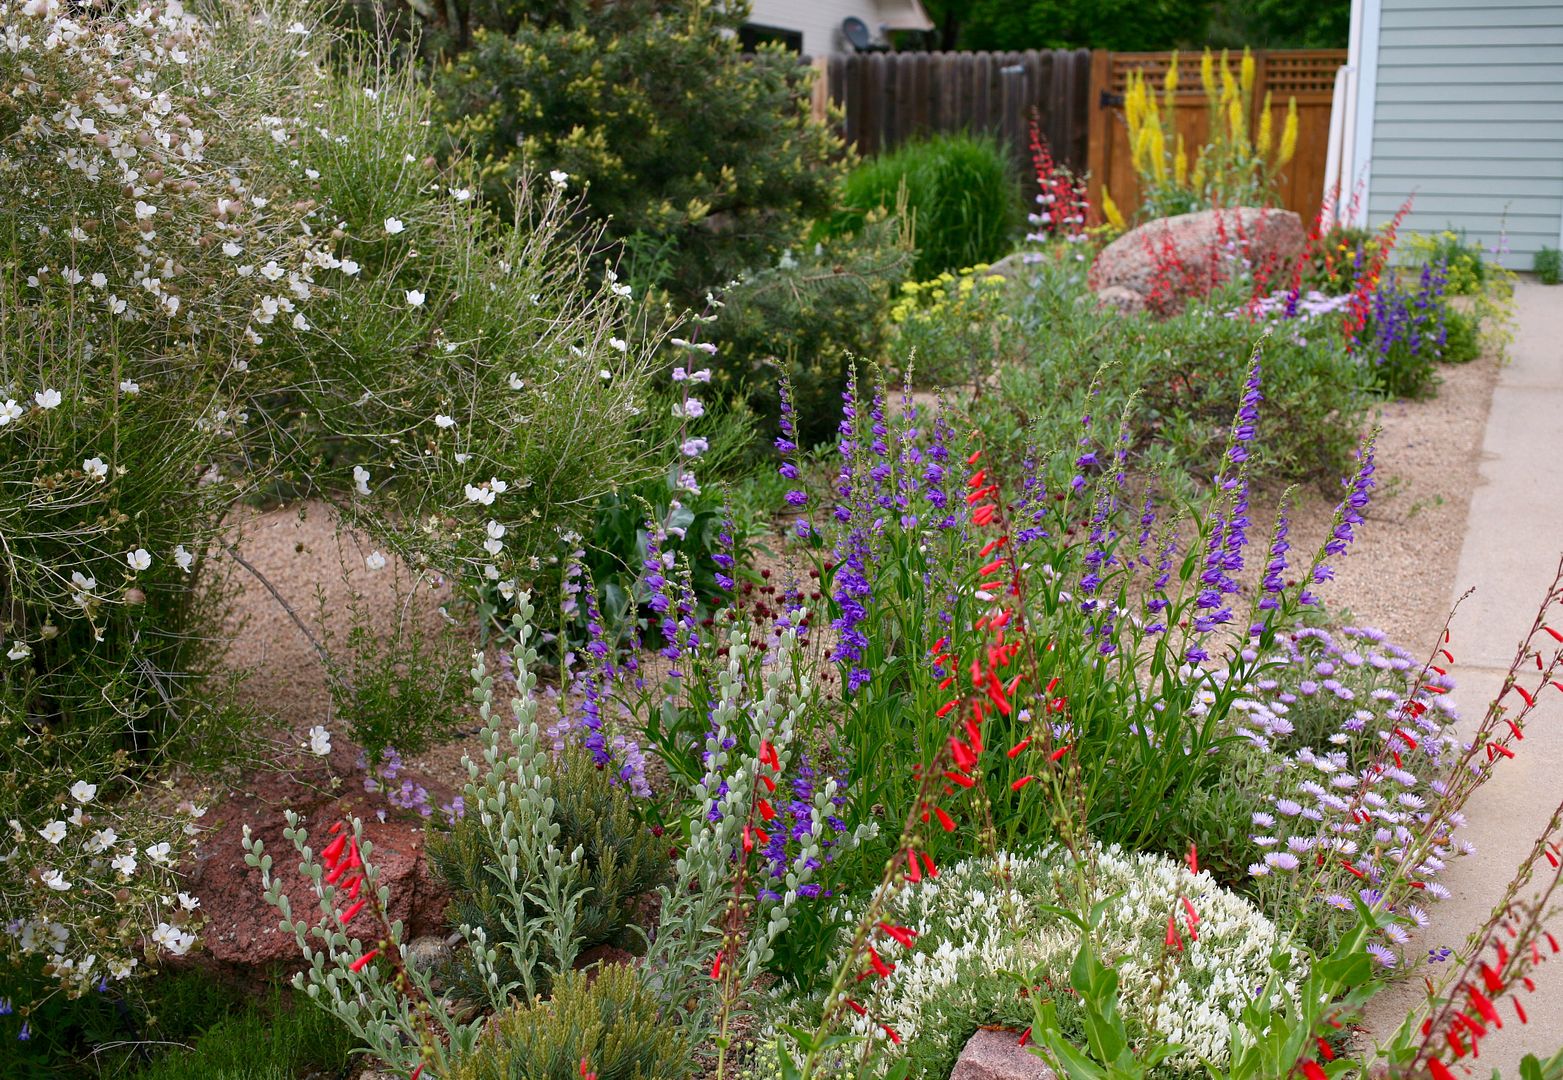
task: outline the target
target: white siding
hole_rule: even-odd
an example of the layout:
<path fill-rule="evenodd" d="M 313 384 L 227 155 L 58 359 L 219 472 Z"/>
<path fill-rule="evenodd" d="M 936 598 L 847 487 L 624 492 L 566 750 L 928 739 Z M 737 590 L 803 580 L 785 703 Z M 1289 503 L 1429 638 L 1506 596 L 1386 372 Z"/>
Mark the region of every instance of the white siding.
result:
<path fill-rule="evenodd" d="M 1563 226 L 1563 0 L 1377 0 L 1379 15 L 1367 207 L 1372 224 L 1389 219 L 1408 196 L 1416 195 L 1405 227 L 1419 231 L 1463 230 L 1470 239 L 1491 246 L 1506 231 L 1514 268 L 1529 268 L 1529 255 L 1544 244 L 1557 247 Z"/>
<path fill-rule="evenodd" d="M 877 32 L 878 7 L 874 0 L 753 0 L 749 21 L 755 24 L 802 32 L 804 37 L 802 51 L 805 56 L 819 57 L 847 50 L 848 46 L 840 33 L 842 20 L 852 15 L 862 20 L 872 32 Z"/>

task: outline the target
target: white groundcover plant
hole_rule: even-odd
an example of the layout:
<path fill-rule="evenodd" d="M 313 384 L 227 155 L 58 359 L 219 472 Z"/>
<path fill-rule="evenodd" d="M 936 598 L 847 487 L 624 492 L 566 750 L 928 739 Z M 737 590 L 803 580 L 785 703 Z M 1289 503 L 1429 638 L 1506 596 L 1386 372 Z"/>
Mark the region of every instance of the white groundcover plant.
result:
<path fill-rule="evenodd" d="M 1067 1025 L 1073 1006 L 1064 988 L 1081 940 L 1077 927 L 1047 909 L 1054 905 L 1083 910 L 1089 905 L 1064 901 L 1073 892 L 1075 876 L 1064 854 L 1055 849 L 1036 855 L 1008 854 L 965 860 L 896 893 L 883 917 L 918 933 L 913 947 L 884 953 L 896 966 L 888 978 L 862 981 L 856 999 L 865 1014 L 847 1014 L 848 1030 L 873 1044 L 869 1076 L 880 1076 L 906 1056 L 913 1060 L 912 1076 L 948 1068 L 973 1030 L 982 1024 L 1004 1024 L 1019 1030 L 1031 1024 L 1033 994 L 1053 994 Z M 1285 991 L 1306 975 L 1300 956 L 1284 947 L 1279 930 L 1247 901 L 1218 885 L 1208 873 L 1192 874 L 1183 864 L 1162 856 L 1107 847 L 1092 853 L 1092 903 L 1110 898 L 1097 931 L 1097 952 L 1120 973 L 1120 1007 L 1131 1032 L 1157 1031 L 1185 1049 L 1160 1066 L 1162 1076 L 1204 1075 L 1199 1060 L 1226 1061 L 1230 1025 L 1272 974 L 1272 956 L 1285 956 Z M 1187 896 L 1199 914 L 1198 938 L 1169 953 L 1165 938 L 1168 914 L 1182 909 L 1179 894 Z M 861 1042 L 847 1047 L 838 1075 L 854 1075 L 864 1056 Z M 774 1067 L 772 1055 L 761 1048 L 761 1074 Z M 899 1045 L 888 1041 L 881 1024 L 900 1035 Z"/>

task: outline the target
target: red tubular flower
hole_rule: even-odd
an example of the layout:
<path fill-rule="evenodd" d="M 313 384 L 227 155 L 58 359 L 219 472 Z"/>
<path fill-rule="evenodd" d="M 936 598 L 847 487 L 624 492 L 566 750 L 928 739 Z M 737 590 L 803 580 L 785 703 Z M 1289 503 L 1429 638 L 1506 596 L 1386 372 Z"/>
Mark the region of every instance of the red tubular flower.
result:
<path fill-rule="evenodd" d="M 350 968 L 355 973 L 360 972 L 372 962 L 377 957 L 379 950 L 375 948 L 351 963 Z"/>
<path fill-rule="evenodd" d="M 1327 1062 L 1334 1060 L 1334 1052 L 1327 1041 L 1322 1037 L 1316 1037 L 1316 1042 L 1320 1054 L 1324 1061 Z"/>
<path fill-rule="evenodd" d="M 424 1070 L 424 1065 L 421 1063 L 416 1066 L 409 1076 L 409 1080 L 419 1080 Z"/>
<path fill-rule="evenodd" d="M 971 454 L 966 460 L 967 467 L 975 465 L 982 455 L 982 450 L 978 449 Z"/>
<path fill-rule="evenodd" d="M 770 802 L 763 798 L 757 801 L 757 808 L 763 820 L 769 821 L 775 818 L 776 812 Z"/>
<path fill-rule="evenodd" d="M 1472 1005 L 1484 1019 L 1498 1028 L 1502 1028 L 1502 1022 L 1491 1000 L 1479 990 L 1474 987 L 1468 987 L 1468 995 Z"/>
<path fill-rule="evenodd" d="M 351 922 L 354 917 L 363 909 L 368 900 L 359 900 L 340 914 L 339 919 L 341 924 L 345 926 Z"/>
<path fill-rule="evenodd" d="M 775 748 L 768 740 L 761 740 L 760 757 L 761 762 L 778 771 L 780 770 L 779 757 Z"/>
<path fill-rule="evenodd" d="M 1547 625 L 1543 625 L 1541 629 L 1547 633 L 1557 641 L 1563 644 L 1563 634 Z"/>
<path fill-rule="evenodd" d="M 364 880 L 363 875 L 358 875 L 342 885 L 341 890 L 349 899 L 356 899 Z"/>
<path fill-rule="evenodd" d="M 994 551 L 1008 542 L 1008 535 L 994 538 L 979 551 L 979 558 L 986 558 Z"/>
<path fill-rule="evenodd" d="M 968 776 L 952 771 L 945 771 L 944 776 L 950 781 L 964 788 L 971 788 L 975 785 L 975 780 Z"/>
<path fill-rule="evenodd" d="M 579 1064 L 579 1075 L 585 1080 L 597 1080 L 597 1076 L 596 1072 L 591 1070 L 586 1057 L 582 1057 Z"/>
<path fill-rule="evenodd" d="M 1012 792 L 1018 792 L 1031 782 L 1037 778 L 1031 775 L 1025 775 L 1010 784 Z"/>
<path fill-rule="evenodd" d="M 1528 1017 L 1519 999 L 1515 998 L 1513 1001 L 1517 1017 L 1523 1025 L 1528 1023 Z"/>
<path fill-rule="evenodd" d="M 1050 754 L 1048 759 L 1050 763 L 1055 763 L 1061 760 L 1072 748 L 1072 744 L 1067 744 L 1055 750 Z"/>
<path fill-rule="evenodd" d="M 899 1045 L 901 1041 L 900 1036 L 890 1026 L 881 1024 L 881 1027 L 894 1044 Z"/>
<path fill-rule="evenodd" d="M 970 477 L 966 482 L 966 486 L 970 488 L 977 488 L 982 486 L 986 479 L 986 469 L 980 469 Z"/>
<path fill-rule="evenodd" d="M 938 869 L 931 857 L 925 852 L 921 855 L 926 872 L 931 877 L 938 878 Z"/>
<path fill-rule="evenodd" d="M 909 865 L 908 874 L 908 879 L 913 883 L 917 883 L 921 881 L 922 874 L 919 865 L 916 852 L 908 848 L 907 855 Z"/>
<path fill-rule="evenodd" d="M 1532 695 L 1517 683 L 1512 687 L 1522 698 L 1528 707 L 1534 707 L 1534 699 Z"/>
<path fill-rule="evenodd" d="M 321 852 L 321 860 L 334 869 L 347 843 L 347 835 L 343 833 L 336 836 Z"/>
<path fill-rule="evenodd" d="M 1435 1058 L 1430 1058 L 1427 1063 L 1430 1076 L 1435 1080 L 1455 1080 L 1454 1075 L 1442 1062 Z"/>
<path fill-rule="evenodd" d="M 1030 1040 L 1032 1032 L 1032 1029 L 1029 1025 L 1021 1034 L 1017 1046 L 1024 1047 Z"/>
<path fill-rule="evenodd" d="M 943 718 L 959 704 L 959 699 L 952 699 L 937 710 L 935 715 L 939 718 Z"/>
<path fill-rule="evenodd" d="M 881 921 L 878 925 L 885 933 L 904 947 L 911 948 L 916 937 L 917 933 L 909 928 L 891 924 Z"/>
<path fill-rule="evenodd" d="M 1175 919 L 1172 915 L 1169 915 L 1167 921 L 1167 929 L 1165 943 L 1168 948 L 1173 948 L 1180 951 L 1184 948 L 1181 936 L 1178 931 Z"/>
<path fill-rule="evenodd" d="M 888 978 L 895 968 L 895 964 L 887 964 L 872 946 L 865 946 L 870 964 L 876 974 L 881 978 Z"/>
<path fill-rule="evenodd" d="M 935 807 L 933 812 L 946 832 L 953 832 L 956 828 L 955 822 L 951 818 L 941 807 Z"/>
<path fill-rule="evenodd" d="M 1192 841 L 1185 859 L 1191 873 L 1197 875 L 1199 872 L 1197 846 Z"/>
<path fill-rule="evenodd" d="M 1007 753 L 1008 758 L 1013 759 L 1023 752 L 1031 743 L 1031 736 L 1023 739 L 1009 750 Z"/>
<path fill-rule="evenodd" d="M 865 1008 L 859 1003 L 849 998 L 845 1000 L 846 1005 L 854 1011 L 858 1016 L 866 1016 L 867 1012 Z"/>
<path fill-rule="evenodd" d="M 1199 922 L 1197 914 L 1191 902 L 1187 896 L 1180 896 L 1181 903 L 1185 910 L 1188 923 L 1191 927 Z"/>
<path fill-rule="evenodd" d="M 1316 1062 L 1310 1061 L 1306 1061 L 1301 1064 L 1303 1075 L 1310 1080 L 1327 1080 L 1327 1075 L 1324 1071 Z"/>
<path fill-rule="evenodd" d="M 989 503 L 974 509 L 972 513 L 972 522 L 978 526 L 986 526 L 991 523 L 997 508 L 996 504 Z"/>
<path fill-rule="evenodd" d="M 721 977 L 723 958 L 723 952 L 719 949 L 713 960 L 709 973 L 712 980 L 716 980 Z"/>
<path fill-rule="evenodd" d="M 1501 993 L 1503 989 L 1503 984 L 1499 975 L 1490 964 L 1484 963 L 1481 967 L 1481 973 L 1487 991 L 1496 994 Z"/>
<path fill-rule="evenodd" d="M 969 771 L 974 768 L 977 762 L 977 757 L 970 747 L 964 742 L 952 735 L 948 740 L 952 755 L 957 766 L 964 771 Z"/>

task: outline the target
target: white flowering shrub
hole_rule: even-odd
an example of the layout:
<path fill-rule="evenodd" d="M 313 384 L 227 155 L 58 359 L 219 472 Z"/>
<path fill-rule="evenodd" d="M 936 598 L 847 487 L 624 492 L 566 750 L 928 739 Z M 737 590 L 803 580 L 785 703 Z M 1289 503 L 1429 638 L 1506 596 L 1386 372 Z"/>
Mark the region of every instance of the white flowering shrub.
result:
<path fill-rule="evenodd" d="M 1120 1008 L 1134 1038 L 1153 1030 L 1185 1049 L 1162 1065 L 1155 1076 L 1204 1076 L 1200 1056 L 1220 1065 L 1226 1057 L 1230 1025 L 1272 974 L 1272 957 L 1280 953 L 1291 967 L 1285 979 L 1302 979 L 1301 957 L 1284 947 L 1281 932 L 1248 902 L 1170 858 L 1106 847 L 1094 853 L 1089 899 L 1074 904 L 1075 875 L 1067 854 L 1058 849 L 1035 855 L 1006 854 L 967 860 L 895 892 L 882 919 L 917 933 L 913 947 L 884 953 L 896 965 L 888 977 L 860 983 L 856 999 L 864 1012 L 848 1014 L 843 1028 L 873 1044 L 867 1076 L 880 1076 L 905 1059 L 913 1076 L 946 1076 L 968 1038 L 979 1026 L 1002 1023 L 1018 1031 L 1032 1026 L 1035 994 L 1053 998 L 1068 1036 L 1082 1039 L 1079 1006 L 1069 993 L 1069 971 L 1080 946 L 1080 929 L 1047 908 L 1053 904 L 1080 911 L 1107 899 L 1096 935 L 1097 954 L 1119 971 Z M 1198 937 L 1172 952 L 1165 944 L 1169 913 L 1183 918 L 1179 894 L 1187 896 L 1198 914 Z M 864 1045 L 857 1040 L 845 1046 L 830 1075 L 856 1076 Z M 762 1044 L 758 1072 L 775 1068 Z M 900 1043 L 887 1041 L 882 1024 L 897 1032 Z M 792 1004 L 799 1012 L 817 1003 Z"/>

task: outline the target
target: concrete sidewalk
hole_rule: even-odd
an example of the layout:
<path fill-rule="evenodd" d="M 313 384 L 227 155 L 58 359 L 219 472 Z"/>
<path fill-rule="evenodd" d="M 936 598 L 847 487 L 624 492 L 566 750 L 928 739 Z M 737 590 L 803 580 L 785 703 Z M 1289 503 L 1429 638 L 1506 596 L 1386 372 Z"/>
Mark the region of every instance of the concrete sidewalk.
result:
<path fill-rule="evenodd" d="M 1472 497 L 1453 596 L 1474 585 L 1476 592 L 1462 605 L 1452 631 L 1453 669 L 1463 730 L 1473 731 L 1501 684 L 1520 640 L 1529 629 L 1563 549 L 1563 290 L 1524 282 L 1517 287 L 1517 337 L 1495 389 L 1483 441 L 1479 486 Z M 1458 859 L 1441 878 L 1453 897 L 1431 908 L 1433 924 L 1424 936 L 1424 947 L 1446 946 L 1463 953 L 1468 936 L 1484 924 L 1519 864 L 1563 797 L 1563 696 L 1553 692 L 1540 696 L 1514 760 L 1504 761 L 1467 807 L 1469 826 L 1460 834 L 1476 846 L 1477 857 Z M 1530 1023 L 1518 1024 L 1512 1001 L 1499 1004 L 1505 1026 L 1485 1037 L 1472 1076 L 1519 1077 L 1518 1063 L 1525 1053 L 1550 1054 L 1563 1047 L 1563 959 L 1561 955 L 1537 972 L 1535 994 L 1520 993 Z M 1369 1032 L 1386 1039 L 1425 993 L 1420 975 L 1439 978 L 1440 968 L 1425 964 L 1402 983 L 1377 997 L 1368 1013 Z M 1453 543 L 1454 537 L 1429 537 L 1427 543 Z M 1563 938 L 1562 917 L 1552 928 Z M 1563 611 L 1553 621 L 1563 625 Z"/>

